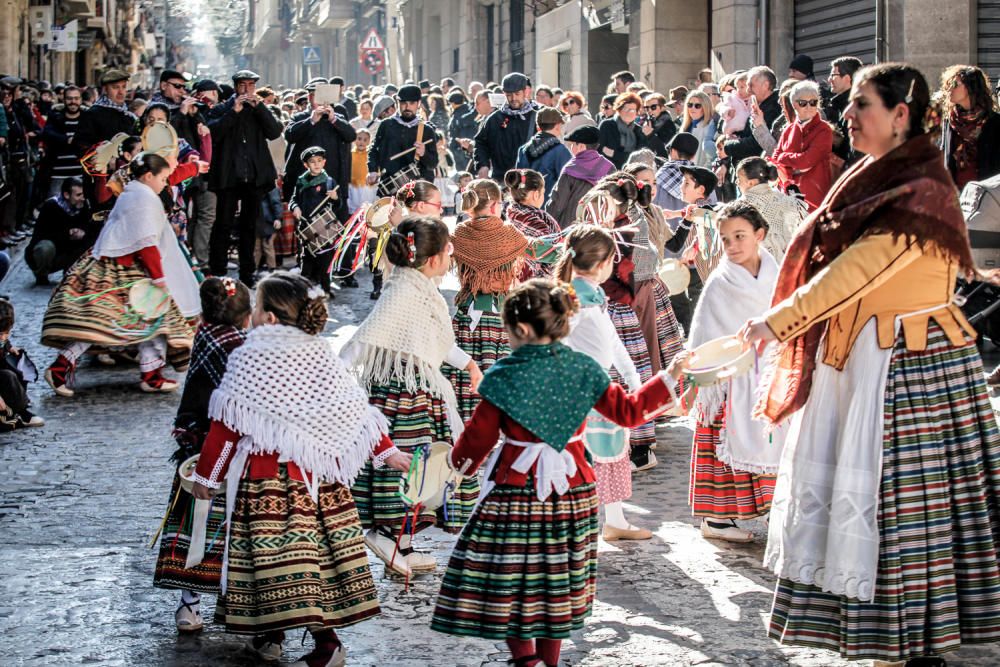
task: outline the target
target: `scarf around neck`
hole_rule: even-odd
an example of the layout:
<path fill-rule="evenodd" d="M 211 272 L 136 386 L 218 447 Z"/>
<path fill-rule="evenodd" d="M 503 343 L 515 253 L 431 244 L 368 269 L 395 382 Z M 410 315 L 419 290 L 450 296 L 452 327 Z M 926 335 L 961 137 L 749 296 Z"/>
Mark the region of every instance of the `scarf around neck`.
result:
<path fill-rule="evenodd" d="M 74 208 L 69 203 L 62 195 L 57 195 L 50 198 L 50 201 L 54 201 L 64 213 L 71 217 L 77 217 L 83 210 L 83 208 Z"/>
<path fill-rule="evenodd" d="M 421 118 L 419 116 L 415 116 L 411 121 L 407 121 L 403 119 L 401 115 L 398 113 L 394 115 L 391 118 L 401 125 L 407 128 L 412 128 L 417 126 L 421 122 Z"/>
<path fill-rule="evenodd" d="M 926 134 L 907 141 L 878 160 L 868 157 L 856 164 L 837 181 L 820 206 L 803 222 L 787 249 L 772 298 L 772 307 L 784 301 L 865 234 L 885 233 L 914 240 L 925 250 L 929 245 L 958 263 L 963 272 L 974 270 L 967 229 L 952 179 L 942 161 L 940 151 Z M 802 407 L 809 395 L 818 349 L 826 324 L 825 320 L 815 324 L 803 334 L 778 346 L 776 365 L 772 366 L 765 391 L 754 412 L 777 424 Z"/>
<path fill-rule="evenodd" d="M 244 344 L 232 352 L 221 384 L 212 395 L 209 406 L 209 416 L 251 440 L 249 454 L 277 453 L 280 460 L 291 460 L 302 470 L 315 474 L 314 480 L 351 485 L 388 428 L 387 420 L 368 400 L 368 396 L 346 369 L 328 340 L 286 325 L 271 325 L 252 328 Z"/>
<path fill-rule="evenodd" d="M 623 151 L 627 154 L 631 154 L 637 147 L 637 139 L 634 130 L 634 124 L 626 124 L 616 112 L 615 118 L 615 122 L 621 138 L 622 146 Z"/>
<path fill-rule="evenodd" d="M 582 277 L 577 277 L 572 279 L 571 283 L 574 289 L 581 308 L 594 307 L 600 307 L 606 310 L 607 299 L 603 289 L 599 286 Z"/>
<path fill-rule="evenodd" d="M 550 150 L 563 143 L 561 139 L 547 132 L 537 132 L 529 141 L 524 152 L 531 161 L 537 160 Z"/>
<path fill-rule="evenodd" d="M 537 107 L 533 101 L 527 101 L 521 108 L 516 110 L 510 107 L 509 103 L 505 103 L 500 109 L 500 112 L 504 115 L 513 117 L 524 118 L 529 114 L 536 111 Z"/>
<path fill-rule="evenodd" d="M 401 382 L 411 392 L 426 391 L 444 400 L 451 407 L 458 406 L 451 383 L 441 373 L 441 367 L 455 342 L 447 303 L 431 279 L 425 276 L 417 269 L 397 266 L 393 269 L 379 300 L 347 344 L 356 354 L 353 364 L 364 386 L 384 385 L 394 381 Z"/>
<path fill-rule="evenodd" d="M 480 395 L 526 429 L 559 452 L 563 451 L 590 411 L 611 384 L 608 375 L 595 360 L 588 355 L 573 350 L 560 342 L 546 345 L 523 344 L 509 356 L 498 361 L 487 370 L 479 387 Z"/>
<path fill-rule="evenodd" d="M 220 384 L 224 375 L 230 354 L 245 342 L 247 334 L 247 330 L 226 324 L 211 324 L 203 322 L 197 330 L 192 347 L 191 359 L 187 377 L 192 378 L 202 374 L 215 388 Z"/>
<path fill-rule="evenodd" d="M 572 157 L 570 161 L 564 167 L 563 172 L 567 175 L 594 185 L 602 178 L 615 170 L 614 164 L 595 150 L 587 149 Z"/>
<path fill-rule="evenodd" d="M 308 170 L 299 176 L 297 180 L 298 186 L 302 189 L 328 183 L 329 177 L 324 169 L 320 174 L 313 176 Z"/>
<path fill-rule="evenodd" d="M 102 94 L 90 107 L 107 107 L 118 111 L 128 116 L 133 120 L 137 120 L 137 117 L 129 111 L 127 105 L 124 103 L 119 104 L 114 102 L 106 95 Z"/>
<path fill-rule="evenodd" d="M 979 137 L 989 115 L 975 111 L 961 111 L 956 105 L 950 112 L 949 123 L 953 132 L 957 139 L 952 150 L 952 157 L 955 162 L 956 170 L 961 171 L 971 166 L 975 167 L 978 163 L 978 143 Z"/>

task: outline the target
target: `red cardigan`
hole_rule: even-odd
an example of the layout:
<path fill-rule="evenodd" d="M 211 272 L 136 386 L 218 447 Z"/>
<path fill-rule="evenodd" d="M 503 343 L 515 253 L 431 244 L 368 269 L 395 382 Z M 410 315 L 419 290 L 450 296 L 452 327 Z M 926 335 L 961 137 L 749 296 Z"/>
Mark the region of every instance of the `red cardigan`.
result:
<path fill-rule="evenodd" d="M 814 119 L 804 126 L 797 122 L 793 122 L 785 127 L 770 161 L 778 168 L 780 182 L 783 187 L 794 184 L 801 191 L 810 210 L 817 208 L 821 203 L 832 183 L 830 160 L 832 153 L 833 132 L 830 126 L 817 115 Z"/>
<path fill-rule="evenodd" d="M 465 475 L 472 475 L 483 463 L 497 443 L 501 432 L 513 439 L 524 442 L 541 442 L 540 439 L 486 400 L 481 400 L 451 453 L 451 463 L 457 471 L 466 466 Z M 631 395 L 620 384 L 612 382 L 594 406 L 595 410 L 608 419 L 626 428 L 635 428 L 650 420 L 650 414 L 672 401 L 666 382 L 674 382 L 668 375 L 658 374 Z M 494 479 L 497 485 L 525 486 L 529 477 L 511 468 L 523 451 L 521 447 L 502 445 L 503 449 L 496 465 Z M 585 447 L 581 439 L 586 426 L 583 422 L 566 448 L 576 462 L 577 472 L 570 480 L 570 485 L 574 486 L 595 481 L 594 471 L 587 459 Z"/>

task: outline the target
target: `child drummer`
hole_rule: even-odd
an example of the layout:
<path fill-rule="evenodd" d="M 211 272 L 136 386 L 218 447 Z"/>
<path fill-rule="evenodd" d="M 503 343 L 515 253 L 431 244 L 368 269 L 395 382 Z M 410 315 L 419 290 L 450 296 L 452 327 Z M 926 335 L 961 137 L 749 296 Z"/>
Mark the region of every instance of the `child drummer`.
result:
<path fill-rule="evenodd" d="M 339 199 L 339 187 L 325 170 L 326 160 L 326 151 L 322 147 L 312 146 L 304 150 L 301 155 L 306 171 L 296 180 L 289 206 L 296 219 L 299 231 L 304 229 L 320 215 L 332 215 Z M 330 277 L 331 247 L 316 253 L 303 246 L 301 257 L 301 275 L 319 284 L 329 296 L 333 296 L 330 286 Z"/>

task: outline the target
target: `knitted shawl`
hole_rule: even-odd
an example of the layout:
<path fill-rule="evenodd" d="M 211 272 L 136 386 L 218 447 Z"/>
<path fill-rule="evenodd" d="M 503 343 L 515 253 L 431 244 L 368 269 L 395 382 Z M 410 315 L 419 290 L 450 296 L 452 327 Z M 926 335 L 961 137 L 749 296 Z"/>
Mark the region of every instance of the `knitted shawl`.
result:
<path fill-rule="evenodd" d="M 353 357 L 352 365 L 366 388 L 400 381 L 409 392 L 426 391 L 444 400 L 452 408 L 458 405 L 451 383 L 441 373 L 441 367 L 455 342 L 447 303 L 432 280 L 416 269 L 396 266 L 393 271 L 376 305 L 352 337 L 342 354 Z"/>
<path fill-rule="evenodd" d="M 251 440 L 250 454 L 279 453 L 279 460 L 289 460 L 315 476 L 314 481 L 351 485 L 384 434 L 388 433 L 388 424 L 381 412 L 369 404 L 367 395 L 348 372 L 327 339 L 305 333 L 297 328 L 283 325 L 254 327 L 249 333 L 245 343 L 230 354 L 225 377 L 210 399 L 209 416 Z"/>
<path fill-rule="evenodd" d="M 461 289 L 458 300 L 465 296 L 485 293 L 506 292 L 521 268 L 528 241 L 517 228 L 495 216 L 483 216 L 460 222 L 451 237 L 454 248 L 453 256 L 458 266 Z"/>

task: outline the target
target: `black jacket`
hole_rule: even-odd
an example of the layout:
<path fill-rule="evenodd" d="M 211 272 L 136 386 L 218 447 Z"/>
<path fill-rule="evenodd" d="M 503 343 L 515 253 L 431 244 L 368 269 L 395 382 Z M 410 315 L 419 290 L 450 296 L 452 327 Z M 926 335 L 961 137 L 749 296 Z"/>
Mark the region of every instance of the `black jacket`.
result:
<path fill-rule="evenodd" d="M 416 154 L 414 150 L 396 159 L 390 159 L 390 157 L 414 146 L 417 140 L 418 125 L 407 127 L 396 120 L 394 116 L 381 121 L 368 154 L 368 169 L 370 173 L 384 172 L 384 176 L 391 176 L 415 161 Z M 425 153 L 419 160 L 420 177 L 433 183 L 439 158 L 433 142 L 425 144 Z M 425 123 L 423 131 L 422 141 L 434 140 L 436 130 L 432 124 Z"/>
<path fill-rule="evenodd" d="M 983 126 L 977 142 L 978 149 L 977 180 L 984 180 L 1000 173 L 1000 113 L 990 112 L 989 116 Z M 954 176 L 956 170 L 953 156 L 955 145 L 954 133 L 951 133 L 951 153 L 947 159 L 947 165 L 950 173 Z M 945 130 L 950 133 L 950 126 Z"/>
<path fill-rule="evenodd" d="M 615 117 L 611 117 L 601 122 L 599 126 L 599 152 L 613 163 L 617 169 L 621 169 L 627 160 L 630 153 L 624 149 L 623 139 Z M 638 123 L 632 125 L 631 129 L 636 138 L 636 147 L 632 150 L 638 150 L 647 147 L 647 138 L 643 133 Z M 609 154 L 605 149 L 609 148 L 614 152 Z"/>
<path fill-rule="evenodd" d="M 250 184 L 263 194 L 274 187 L 277 175 L 267 141 L 278 138 L 281 134 L 282 126 L 265 104 L 260 103 L 256 105 L 244 104 L 241 112 L 234 111 L 235 96 L 211 109 L 208 124 L 213 140 L 213 158 L 208 181 L 209 190 L 220 191 Z"/>
<path fill-rule="evenodd" d="M 656 155 L 665 159 L 669 159 L 669 151 L 666 146 L 677 132 L 677 127 L 668 113 L 664 111 L 654 122 L 654 130 L 652 134 L 648 135 L 643 135 L 647 147 L 654 151 Z"/>
<path fill-rule="evenodd" d="M 326 152 L 326 162 L 325 171 L 339 187 L 338 200 L 341 204 L 337 211 L 338 216 L 345 220 L 347 196 L 351 172 L 351 143 L 357 138 L 356 130 L 341 116 L 335 115 L 332 122 L 327 116 L 313 125 L 311 121 L 311 111 L 303 111 L 294 115 L 283 133 L 288 145 L 283 186 L 283 199 L 289 200 L 298 177 L 306 171 L 301 158 L 302 151 L 313 146 L 322 147 Z"/>
<path fill-rule="evenodd" d="M 30 240 L 24 254 L 25 259 L 30 268 L 34 269 L 34 248 L 40 241 L 50 241 L 56 246 L 56 269 L 66 269 L 94 245 L 103 224 L 94 221 L 89 207 L 85 206 L 75 215 L 68 214 L 54 198 L 50 198 L 40 207 L 38 217 Z M 86 233 L 82 239 L 74 240 L 69 235 L 69 230 L 76 228 L 81 229 Z"/>
<path fill-rule="evenodd" d="M 851 147 L 846 121 L 843 117 L 843 113 L 849 102 L 849 91 L 835 95 L 831 95 L 824 106 L 824 114 L 826 119 L 835 129 L 833 148 L 833 153 L 845 161 L 845 169 L 864 156 Z"/>
<path fill-rule="evenodd" d="M 471 155 L 464 150 L 458 143 L 458 139 L 473 139 L 478 131 L 479 125 L 476 120 L 476 113 L 467 102 L 453 110 L 448 126 L 449 146 L 456 163 L 456 168 L 460 171 L 466 170 L 471 160 Z"/>
<path fill-rule="evenodd" d="M 473 170 L 477 171 L 484 167 L 490 168 L 490 177 L 501 182 L 506 172 L 515 167 L 518 149 L 528 141 L 536 132 L 535 109 L 522 116 L 506 114 L 499 108 L 491 113 L 482 124 L 475 137 Z"/>
<path fill-rule="evenodd" d="M 82 112 L 77 132 L 73 138 L 72 145 L 80 155 L 86 154 L 91 147 L 103 141 L 108 141 L 120 132 L 132 135 L 137 134 L 137 119 L 135 115 L 105 106 L 93 106 Z"/>
<path fill-rule="evenodd" d="M 748 119 L 745 128 L 738 133 L 737 138 L 725 142 L 724 149 L 727 156 L 731 160 L 733 165 L 737 165 L 743 158 L 761 156 L 762 148 L 753 136 L 752 129 L 752 120 Z M 774 122 L 782 113 L 778 93 L 774 91 L 769 97 L 758 104 L 764 116 L 766 127 L 770 128 Z"/>

